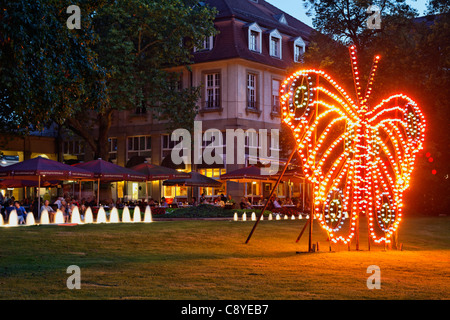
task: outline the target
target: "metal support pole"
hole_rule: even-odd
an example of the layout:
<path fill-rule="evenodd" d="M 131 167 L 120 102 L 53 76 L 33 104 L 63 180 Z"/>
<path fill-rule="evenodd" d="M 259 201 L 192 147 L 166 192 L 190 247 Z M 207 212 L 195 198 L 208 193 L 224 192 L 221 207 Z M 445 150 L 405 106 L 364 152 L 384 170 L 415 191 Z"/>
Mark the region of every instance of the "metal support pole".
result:
<path fill-rule="evenodd" d="M 313 190 L 311 197 L 312 198 L 311 205 L 311 210 L 309 220 L 309 233 L 308 248 L 308 252 L 313 252 L 312 243 L 312 232 L 313 226 L 314 208 L 314 192 Z M 313 185 L 314 187 L 314 184 Z"/>
<path fill-rule="evenodd" d="M 272 196 L 283 176 L 284 175 L 287 168 L 295 153 L 296 151 L 297 153 L 297 148 L 294 148 L 294 149 L 286 162 L 282 172 L 278 178 L 269 196 L 268 200 L 265 204 L 252 229 L 245 243 L 246 244 L 248 243 L 258 224 L 265 210 L 266 210 Z"/>
<path fill-rule="evenodd" d="M 296 240 L 297 244 L 298 243 L 307 227 L 310 222 L 310 220 L 307 220 L 300 233 Z"/>

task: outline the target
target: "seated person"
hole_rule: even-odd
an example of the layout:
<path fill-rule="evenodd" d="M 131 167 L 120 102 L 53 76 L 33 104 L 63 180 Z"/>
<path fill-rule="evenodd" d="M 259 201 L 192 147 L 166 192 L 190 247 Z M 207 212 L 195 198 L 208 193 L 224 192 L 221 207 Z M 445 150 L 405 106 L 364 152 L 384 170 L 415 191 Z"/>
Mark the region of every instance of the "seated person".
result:
<path fill-rule="evenodd" d="M 274 209 L 275 208 L 281 208 L 281 206 L 278 198 L 275 198 L 273 202 Z"/>
<path fill-rule="evenodd" d="M 55 213 L 55 211 L 53 209 L 49 204 L 50 203 L 49 200 L 45 200 L 44 203 L 41 208 L 41 215 L 44 210 L 47 210 L 48 214 L 49 214 L 49 218 L 52 219 Z"/>
<path fill-rule="evenodd" d="M 242 198 L 240 203 L 239 206 L 240 204 L 240 209 L 246 209 L 246 205 L 247 207 L 245 200 L 245 198 Z"/>
<path fill-rule="evenodd" d="M 16 211 L 18 219 L 19 224 L 25 224 L 26 215 L 27 215 L 26 211 L 25 210 L 21 205 L 19 201 L 15 201 L 14 203 L 14 207 Z"/>
<path fill-rule="evenodd" d="M 287 199 L 286 197 L 286 201 L 285 199 L 284 205 L 293 205 L 293 204 L 292 200 L 288 197 Z"/>
<path fill-rule="evenodd" d="M 85 205 L 86 204 L 82 204 L 80 207 L 79 211 L 81 219 L 84 220 L 84 218 L 87 208 Z"/>
<path fill-rule="evenodd" d="M 8 221 L 10 213 L 11 213 L 11 211 L 15 209 L 14 204 L 13 206 L 13 201 L 10 199 L 6 201 L 5 209 L 4 214 L 5 212 L 5 221 Z"/>
<path fill-rule="evenodd" d="M 166 201 L 165 197 L 163 197 L 162 196 L 161 201 L 160 207 L 167 208 L 168 208 L 168 203 Z"/>
<path fill-rule="evenodd" d="M 70 221 L 70 214 L 68 210 L 67 208 L 66 210 L 66 205 L 64 204 L 62 204 L 60 208 L 60 209 L 62 213 L 64 218 L 64 222 L 67 223 Z"/>
<path fill-rule="evenodd" d="M 62 204 L 62 201 L 64 201 L 64 198 L 63 197 L 59 197 L 54 203 L 54 205 L 57 205 L 57 208 L 60 209 Z"/>
<path fill-rule="evenodd" d="M 225 205 L 225 203 L 221 198 L 217 198 L 214 203 L 215 206 L 222 207 L 222 209 Z"/>

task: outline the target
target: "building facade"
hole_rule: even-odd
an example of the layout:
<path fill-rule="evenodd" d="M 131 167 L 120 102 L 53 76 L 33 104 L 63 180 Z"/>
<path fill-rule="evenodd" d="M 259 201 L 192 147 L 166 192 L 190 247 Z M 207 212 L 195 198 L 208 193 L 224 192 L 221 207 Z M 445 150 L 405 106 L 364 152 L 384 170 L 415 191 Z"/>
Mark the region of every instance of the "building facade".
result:
<path fill-rule="evenodd" d="M 198 102 L 199 112 L 195 120 L 201 122 L 202 130 L 217 129 L 221 131 L 224 137 L 227 129 L 248 131 L 253 128 L 257 133 L 261 129 L 280 129 L 279 89 L 290 68 L 301 67 L 303 54 L 309 42 L 311 28 L 288 14 L 263 0 L 209 0 L 205 3 L 219 10 L 214 23 L 218 32 L 216 36 L 206 37 L 201 48 L 195 48 L 193 55 L 194 59 L 189 71 L 184 67 L 174 68 L 173 71 L 181 74 L 179 86 L 185 88 L 192 86 L 201 86 L 201 96 Z M 152 118 L 152 114 L 139 107 L 134 110 L 117 112 L 113 115 L 113 122 L 110 131 L 110 160 L 122 166 L 130 164 L 136 156 L 142 161 L 159 165 L 171 165 L 170 156 L 175 143 L 170 138 L 171 132 L 167 131 L 164 124 Z M 238 201 L 243 195 L 254 196 L 266 195 L 271 185 L 251 185 L 232 182 L 224 183 L 222 188 L 205 188 L 192 190 L 185 187 L 164 187 L 160 181 L 149 184 L 151 198 L 159 199 L 162 195 L 170 200 L 176 197 L 183 199 L 193 195 L 197 197 L 204 192 L 207 195 L 216 196 L 222 193 L 230 195 Z M 201 165 L 180 167 L 187 171 L 195 170 L 209 177 L 217 179 L 223 174 L 249 164 L 253 148 L 259 149 L 258 140 L 250 137 L 245 138 L 245 164 L 227 164 L 227 159 L 223 155 L 224 165 Z M 123 194 L 128 199 L 143 198 L 145 188 L 135 183 L 128 183 L 123 191 L 119 190 L 118 194 Z M 283 184 L 277 191 L 281 197 L 286 196 L 287 190 L 298 190 L 297 187 L 288 188 Z M 224 147 L 227 141 L 222 141 Z"/>
<path fill-rule="evenodd" d="M 179 86 L 185 88 L 192 86 L 201 86 L 201 96 L 198 102 L 199 112 L 195 120 L 201 123 L 203 132 L 212 129 L 217 129 L 225 135 L 227 129 L 236 130 L 241 129 L 247 132 L 252 129 L 258 133 L 262 129 L 280 129 L 281 124 L 279 98 L 280 85 L 287 75 L 287 69 L 302 67 L 302 57 L 307 47 L 312 29 L 302 22 L 263 0 L 208 0 L 203 2 L 219 10 L 214 23 L 218 32 L 216 36 L 206 37 L 201 48 L 195 48 L 189 71 L 184 65 L 172 70 L 181 74 Z M 153 119 L 152 114 L 140 106 L 134 110 L 114 112 L 109 136 L 109 160 L 119 165 L 125 166 L 144 161 L 159 165 L 173 165 L 170 160 L 171 151 L 175 143 L 170 138 L 171 133 L 166 128 L 165 124 Z M 228 193 L 238 202 L 242 196 L 266 196 L 272 184 L 241 184 L 233 182 L 224 183 L 222 188 L 208 188 L 164 187 L 161 181 L 149 183 L 150 196 L 158 200 L 163 196 L 169 199 L 197 197 L 203 193 L 212 196 Z M 188 171 L 195 170 L 207 176 L 217 179 L 223 174 L 250 164 L 253 155 L 259 151 L 258 136 L 247 135 L 244 142 L 245 156 L 245 164 L 232 164 L 221 154 L 224 164 L 214 165 L 199 164 L 194 166 L 181 166 L 180 169 Z M 92 159 L 92 155 L 80 139 L 68 138 L 61 144 L 64 161 L 87 161 Z M 122 197 L 128 200 L 145 198 L 145 185 L 130 182 L 114 184 L 111 198 Z M 277 194 L 282 197 L 299 191 L 298 187 L 281 185 Z M 227 141 L 220 142 L 225 147 Z M 235 148 L 243 148 L 237 144 Z"/>
<path fill-rule="evenodd" d="M 245 131 L 253 128 L 257 133 L 261 129 L 280 129 L 281 124 L 279 100 L 279 89 L 290 68 L 301 67 L 303 54 L 307 47 L 312 29 L 300 21 L 263 0 L 209 0 L 205 3 L 219 10 L 214 23 L 218 32 L 216 36 L 206 37 L 201 48 L 194 48 L 194 62 L 188 71 L 184 66 L 172 70 L 181 74 L 179 86 L 185 88 L 191 86 L 201 86 L 201 96 L 198 102 L 200 111 L 195 120 L 201 122 L 202 130 L 217 129 L 221 131 L 224 138 L 226 129 L 241 129 Z M 170 140 L 170 132 L 166 132 L 164 124 L 155 120 L 140 107 L 135 110 L 115 113 L 110 133 L 110 159 L 124 167 L 135 155 L 144 158 L 150 163 L 164 165 L 170 162 L 170 154 L 175 142 Z M 160 182 L 152 182 L 151 197 L 158 198 L 164 196 L 169 199 L 200 194 L 204 192 L 208 195 L 230 194 L 233 198 L 238 199 L 244 195 L 264 196 L 271 187 L 258 184 L 252 186 L 228 182 L 220 189 L 191 190 L 187 188 L 163 187 Z M 251 148 L 259 148 L 257 140 L 247 136 L 245 142 L 246 164 L 227 164 L 227 160 L 224 156 L 224 165 L 209 165 L 185 166 L 186 171 L 195 170 L 207 176 L 217 179 L 222 174 L 250 164 Z M 286 186 L 281 186 L 278 193 L 281 197 L 286 196 Z M 225 147 L 227 141 L 221 141 Z M 130 189 L 124 192 L 130 195 Z"/>

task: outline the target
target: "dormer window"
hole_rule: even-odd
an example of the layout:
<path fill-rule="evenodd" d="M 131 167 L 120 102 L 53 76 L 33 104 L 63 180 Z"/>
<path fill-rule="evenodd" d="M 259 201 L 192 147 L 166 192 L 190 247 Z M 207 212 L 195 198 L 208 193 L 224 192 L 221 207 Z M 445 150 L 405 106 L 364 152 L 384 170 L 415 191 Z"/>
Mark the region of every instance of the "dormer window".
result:
<path fill-rule="evenodd" d="M 270 50 L 270 54 L 272 57 L 276 57 L 281 59 L 282 55 L 282 37 L 280 33 L 275 29 L 276 30 L 271 31 L 269 35 Z"/>
<path fill-rule="evenodd" d="M 294 62 L 299 62 L 297 63 L 303 62 L 303 55 L 305 51 L 305 43 L 301 37 L 299 37 L 295 39 L 293 43 L 294 47 L 293 49 L 294 55 Z"/>
<path fill-rule="evenodd" d="M 274 18 L 279 22 L 283 24 L 288 25 L 288 23 L 284 14 L 283 13 L 281 14 L 275 15 Z"/>
<path fill-rule="evenodd" d="M 248 26 L 248 42 L 249 50 L 256 52 L 261 53 L 261 37 L 262 31 L 261 29 L 256 22 L 249 25 Z"/>
<path fill-rule="evenodd" d="M 213 49 L 213 36 L 208 36 L 204 38 L 202 47 L 198 48 L 196 47 L 194 48 L 194 52 L 204 51 L 208 51 Z"/>

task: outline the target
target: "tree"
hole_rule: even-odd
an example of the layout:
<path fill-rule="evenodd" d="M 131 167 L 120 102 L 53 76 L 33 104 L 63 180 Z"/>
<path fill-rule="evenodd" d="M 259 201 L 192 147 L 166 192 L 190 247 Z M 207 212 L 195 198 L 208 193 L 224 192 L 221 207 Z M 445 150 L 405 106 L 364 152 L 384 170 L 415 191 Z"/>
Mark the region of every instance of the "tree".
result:
<path fill-rule="evenodd" d="M 88 1 L 78 1 L 85 11 L 83 29 L 74 31 L 67 28 L 66 23 L 67 17 L 66 8 L 70 5 L 69 1 L 56 0 L 46 1 L 37 0 L 32 3 L 23 0 L 4 3 L 0 16 L 0 119 L 2 124 L 0 131 L 19 134 L 25 134 L 32 130 L 39 130 L 52 120 L 61 121 L 74 113 L 74 106 L 99 104 L 105 99 L 104 70 L 96 64 L 95 54 L 91 48 L 96 39 L 90 24 L 90 14 L 97 8 Z"/>
<path fill-rule="evenodd" d="M 349 63 L 347 46 L 351 43 L 357 45 L 359 52 L 358 56 L 361 78 L 366 82 L 374 55 L 379 54 L 381 58 L 375 79 L 374 90 L 369 104 L 376 104 L 383 98 L 397 92 L 404 92 L 418 102 L 424 112 L 427 123 L 426 137 L 423 151 L 416 160 L 416 168 L 412 176 L 411 188 L 405 193 L 407 211 L 439 213 L 445 211 L 450 204 L 448 197 L 439 197 L 439 194 L 447 194 L 450 190 L 449 176 L 450 168 L 448 164 L 450 137 L 441 130 L 449 126 L 448 102 L 450 98 L 448 89 L 449 84 L 450 54 L 449 15 L 445 13 L 443 1 L 430 1 L 430 13 L 444 13 L 419 20 L 415 19 L 415 12 L 402 1 L 374 1 L 382 10 L 381 30 L 369 30 L 363 26 L 367 17 L 365 11 L 369 4 L 364 1 L 317 1 L 306 1 L 316 13 L 314 24 L 320 33 L 313 35 L 309 49 L 304 56 L 307 66 L 324 69 L 344 86 L 349 94 L 354 94 L 351 69 Z M 428 162 L 427 152 L 433 156 L 433 163 Z"/>
<path fill-rule="evenodd" d="M 191 64 L 191 53 L 194 46 L 199 46 L 205 37 L 215 33 L 213 22 L 216 12 L 198 0 L 169 0 L 165 1 L 149 0 L 125 0 L 119 2 L 110 0 L 96 12 L 93 21 L 94 28 L 99 40 L 92 49 L 97 53 L 100 65 L 106 70 L 107 102 L 100 108 L 92 109 L 86 114 L 86 108 L 80 108 L 74 116 L 66 119 L 65 124 L 74 132 L 85 140 L 95 152 L 95 157 L 108 158 L 108 132 L 111 125 L 111 118 L 114 111 L 127 110 L 142 106 L 148 109 L 156 119 L 167 122 L 168 128 L 179 127 L 186 127 L 190 129 L 197 112 L 197 101 L 199 97 L 199 88 L 194 87 L 176 90 L 179 76 L 169 71 L 171 67 Z"/>

